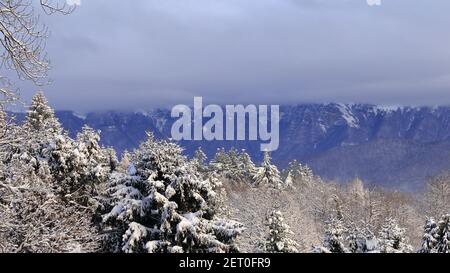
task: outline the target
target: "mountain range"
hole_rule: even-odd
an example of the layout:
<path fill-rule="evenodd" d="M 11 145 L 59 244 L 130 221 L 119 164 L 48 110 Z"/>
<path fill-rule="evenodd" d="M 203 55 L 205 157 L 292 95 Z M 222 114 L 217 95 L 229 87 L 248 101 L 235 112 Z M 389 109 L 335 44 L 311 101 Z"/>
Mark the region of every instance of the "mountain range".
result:
<path fill-rule="evenodd" d="M 387 107 L 364 104 L 306 104 L 280 107 L 280 148 L 272 154 L 273 161 L 281 168 L 285 167 L 289 161 L 295 159 L 310 166 L 315 173 L 326 179 L 342 182 L 349 181 L 357 177 L 363 180 L 368 185 L 385 187 L 399 190 L 416 191 L 423 188 L 427 179 L 450 169 L 450 107 Z M 152 131 L 157 138 L 169 138 L 174 120 L 166 108 L 149 111 L 125 112 L 116 111 L 94 112 L 81 115 L 71 111 L 56 111 L 57 117 L 67 131 L 74 137 L 84 124 L 101 131 L 101 141 L 103 145 L 114 147 L 120 155 L 125 149 L 130 151 L 146 138 L 146 131 Z M 257 161 L 261 161 L 260 142 L 248 141 L 180 141 L 187 155 L 191 155 L 200 145 L 210 159 L 219 147 L 245 149 Z M 17 114 L 17 120 L 23 119 L 25 114 Z"/>

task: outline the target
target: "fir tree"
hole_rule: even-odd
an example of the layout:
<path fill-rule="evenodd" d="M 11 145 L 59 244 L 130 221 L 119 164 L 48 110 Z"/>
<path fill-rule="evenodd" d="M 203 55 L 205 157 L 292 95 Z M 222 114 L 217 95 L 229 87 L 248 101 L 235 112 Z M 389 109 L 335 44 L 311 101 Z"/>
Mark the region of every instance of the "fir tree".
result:
<path fill-rule="evenodd" d="M 271 164 L 271 160 L 270 156 L 268 152 L 264 152 L 264 159 L 257 173 L 254 178 L 255 184 L 256 185 L 258 186 L 263 185 L 271 187 L 277 189 L 282 189 L 283 187 L 283 183 L 280 176 L 280 172 L 278 170 L 276 166 Z"/>
<path fill-rule="evenodd" d="M 48 102 L 43 92 L 37 92 L 32 99 L 32 103 L 27 112 L 25 124 L 25 128 L 28 130 L 32 130 L 35 135 L 38 132 L 50 134 L 56 134 L 61 132 L 61 127 L 55 116 L 53 109 L 48 105 Z"/>
<path fill-rule="evenodd" d="M 380 253 L 379 246 L 379 241 L 373 233 L 371 229 L 368 225 L 363 226 L 363 228 L 359 227 L 352 222 L 347 229 L 347 236 L 346 241 L 348 246 L 349 252 L 354 253 Z"/>
<path fill-rule="evenodd" d="M 121 159 L 118 165 L 117 171 L 125 173 L 127 173 L 131 162 L 131 157 L 130 153 L 126 150 L 122 153 L 122 155 Z"/>
<path fill-rule="evenodd" d="M 380 247 L 380 251 L 383 253 L 407 253 L 412 251 L 412 246 L 408 245 L 408 240 L 405 236 L 405 229 L 399 227 L 397 221 L 392 218 L 388 218 L 385 223 L 381 228 L 379 235 Z"/>
<path fill-rule="evenodd" d="M 292 234 L 288 225 L 284 223 L 284 219 L 282 213 L 279 211 L 272 211 L 267 217 L 267 225 L 269 228 L 269 234 L 265 240 L 265 241 L 261 243 L 261 247 L 263 252 L 276 253 L 298 253 L 300 246 L 293 240 L 287 237 L 290 234 Z"/>
<path fill-rule="evenodd" d="M 241 169 L 242 167 L 243 174 L 248 181 L 252 181 L 255 176 L 257 172 L 257 169 L 250 156 L 245 150 L 242 150 L 239 156 L 241 164 Z"/>
<path fill-rule="evenodd" d="M 450 215 L 448 214 L 441 217 L 440 221 L 437 223 L 431 218 L 427 219 L 424 229 L 424 235 L 422 241 L 422 246 L 419 252 L 424 253 L 450 253 Z"/>
<path fill-rule="evenodd" d="M 344 224 L 343 220 L 333 216 L 332 215 L 326 223 L 325 235 L 322 247 L 315 248 L 315 252 L 332 253 L 347 253 L 351 251 L 347 247 L 347 243 L 346 239 L 347 237 L 348 231 Z"/>
<path fill-rule="evenodd" d="M 115 243 L 119 246 L 119 251 L 128 252 L 223 252 L 229 252 L 238 251 L 233 241 L 242 231 L 241 225 L 233 221 L 216 218 L 218 199 L 217 189 L 220 185 L 211 180 L 203 180 L 193 165 L 182 153 L 182 149 L 176 144 L 165 141 L 155 141 L 150 133 L 148 138 L 133 155 L 133 164 L 136 170 L 131 174 L 114 174 L 111 179 L 109 192 L 115 200 L 113 209 L 103 217 L 105 227 L 117 231 L 113 238 L 123 238 L 120 242 Z"/>
<path fill-rule="evenodd" d="M 197 167 L 198 171 L 203 173 L 207 172 L 207 168 L 206 165 L 207 157 L 206 155 L 201 148 L 199 146 L 195 152 L 193 160 L 193 164 Z"/>
<path fill-rule="evenodd" d="M 422 243 L 421 248 L 419 252 L 424 253 L 429 253 L 436 252 L 436 246 L 438 241 L 436 237 L 438 229 L 437 225 L 434 219 L 432 218 L 427 218 L 424 228 L 424 234 L 422 238 Z"/>
<path fill-rule="evenodd" d="M 284 187 L 287 188 L 292 188 L 293 186 L 293 178 L 291 174 L 291 172 L 289 172 L 284 182 Z"/>
<path fill-rule="evenodd" d="M 213 159 L 211 160 L 210 165 L 211 170 L 217 172 L 218 174 L 222 174 L 226 171 L 230 169 L 230 165 L 231 165 L 230 159 L 224 148 L 219 148 L 221 149 L 218 149 Z"/>
<path fill-rule="evenodd" d="M 310 186 L 310 182 L 311 183 L 314 176 L 311 169 L 308 166 L 300 164 L 297 160 L 293 159 L 295 160 L 289 162 L 287 168 L 283 170 L 282 175 L 285 179 L 286 179 L 289 173 L 291 174 L 292 180 L 302 184 L 306 186 Z"/>
<path fill-rule="evenodd" d="M 235 148 L 231 148 L 227 154 L 229 164 L 228 165 L 228 169 L 223 173 L 225 173 L 225 177 L 229 179 L 233 182 L 238 183 L 244 182 L 246 179 L 243 163 L 240 156 L 238 152 Z"/>

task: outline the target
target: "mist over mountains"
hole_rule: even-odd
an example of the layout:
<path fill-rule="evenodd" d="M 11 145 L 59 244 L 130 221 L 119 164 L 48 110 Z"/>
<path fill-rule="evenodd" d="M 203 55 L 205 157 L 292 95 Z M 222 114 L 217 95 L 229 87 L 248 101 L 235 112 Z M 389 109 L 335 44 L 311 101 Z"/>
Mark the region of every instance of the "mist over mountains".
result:
<path fill-rule="evenodd" d="M 280 106 L 280 148 L 272 154 L 274 162 L 282 169 L 290 160 L 296 159 L 309 165 L 315 173 L 327 179 L 345 182 L 358 177 L 369 185 L 377 185 L 400 190 L 413 191 L 420 190 L 428 178 L 450 169 L 450 107 L 385 107 L 363 104 L 305 104 L 294 106 Z M 120 155 L 125 150 L 133 151 L 146 136 L 145 131 L 152 131 L 157 138 L 169 138 L 173 120 L 170 116 L 170 111 L 165 108 L 146 112 L 142 111 L 131 113 L 110 111 L 106 112 L 92 112 L 82 116 L 70 111 L 57 111 L 56 115 L 63 126 L 73 137 L 86 124 L 101 131 L 101 141 L 104 146 L 113 146 Z M 257 161 L 261 160 L 260 142 L 250 141 L 181 141 L 180 144 L 185 148 L 186 154 L 191 155 L 200 145 L 210 159 L 219 147 L 245 149 Z M 23 114 L 17 114 L 17 120 L 23 119 Z"/>

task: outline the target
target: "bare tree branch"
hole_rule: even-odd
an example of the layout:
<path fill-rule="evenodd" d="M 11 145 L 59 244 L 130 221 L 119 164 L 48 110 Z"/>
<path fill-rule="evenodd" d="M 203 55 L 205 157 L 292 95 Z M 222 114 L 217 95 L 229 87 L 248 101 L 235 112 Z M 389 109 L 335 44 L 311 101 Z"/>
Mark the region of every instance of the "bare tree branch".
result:
<path fill-rule="evenodd" d="M 40 0 L 36 3 L 32 0 L 0 0 L 0 68 L 16 71 L 19 79 L 31 81 L 37 85 L 43 85 L 48 83 L 47 74 L 50 67 L 49 61 L 45 52 L 45 42 L 48 36 L 48 29 L 44 24 L 40 23 L 40 14 L 36 9 L 39 5 L 45 14 L 52 14 L 56 13 L 67 14 L 72 13 L 76 6 L 68 6 L 64 0 Z M 5 102 L 5 98 L 13 98 L 16 92 L 7 79 L 0 76 L 0 95 L 4 96 L 0 100 Z"/>

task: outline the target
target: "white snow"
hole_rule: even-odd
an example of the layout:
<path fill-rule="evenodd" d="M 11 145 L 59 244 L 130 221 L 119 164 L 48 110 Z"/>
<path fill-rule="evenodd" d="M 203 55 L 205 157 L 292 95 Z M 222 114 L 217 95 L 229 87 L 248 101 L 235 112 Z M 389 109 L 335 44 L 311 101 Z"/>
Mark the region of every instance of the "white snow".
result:
<path fill-rule="evenodd" d="M 86 120 L 87 117 L 86 114 L 79 113 L 77 112 L 73 112 L 73 114 L 74 116 L 83 120 Z"/>
<path fill-rule="evenodd" d="M 342 116 L 345 120 L 349 127 L 355 128 L 359 128 L 358 119 L 353 115 L 352 110 L 350 106 L 345 104 L 337 104 L 337 108 L 339 109 L 342 114 Z"/>

